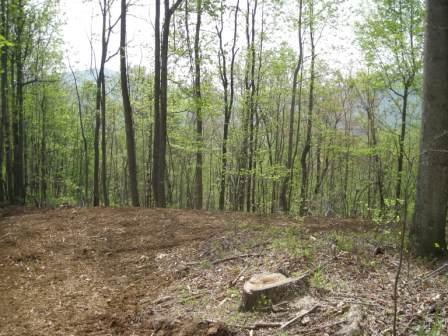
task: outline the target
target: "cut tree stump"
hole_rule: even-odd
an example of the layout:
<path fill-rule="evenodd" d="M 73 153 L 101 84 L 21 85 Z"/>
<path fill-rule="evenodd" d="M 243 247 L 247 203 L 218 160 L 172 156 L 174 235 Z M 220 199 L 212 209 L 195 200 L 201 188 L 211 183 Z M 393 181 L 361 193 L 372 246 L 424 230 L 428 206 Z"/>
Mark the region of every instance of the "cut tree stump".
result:
<path fill-rule="evenodd" d="M 263 273 L 254 275 L 244 284 L 242 295 L 242 301 L 240 307 L 240 311 L 250 311 L 265 308 L 282 301 L 289 300 L 299 296 L 304 295 L 309 287 L 309 274 L 296 278 L 289 278 L 280 273 Z"/>

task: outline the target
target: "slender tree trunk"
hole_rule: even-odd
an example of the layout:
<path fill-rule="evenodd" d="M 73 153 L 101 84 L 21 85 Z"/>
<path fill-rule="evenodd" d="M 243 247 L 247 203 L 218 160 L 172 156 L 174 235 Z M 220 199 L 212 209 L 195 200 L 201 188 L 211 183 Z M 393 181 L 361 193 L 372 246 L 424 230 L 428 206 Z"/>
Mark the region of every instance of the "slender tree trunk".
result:
<path fill-rule="evenodd" d="M 168 48 L 170 22 L 172 15 L 182 2 L 182 0 L 177 0 L 170 8 L 168 0 L 164 0 L 165 13 L 161 40 L 160 38 L 160 0 L 156 0 L 155 4 L 156 6 L 155 25 L 155 65 L 154 70 L 155 74 L 154 81 L 154 112 L 155 116 L 154 131 L 153 160 L 153 171 L 152 182 L 155 205 L 158 207 L 167 207 L 167 201 L 165 187 L 167 181 L 166 172 L 167 174 L 166 156 L 167 134 L 167 106 Z"/>
<path fill-rule="evenodd" d="M 23 142 L 22 138 L 23 134 L 23 105 L 24 101 L 23 90 L 23 51 L 22 53 L 23 43 L 24 15 L 24 6 L 22 0 L 18 0 L 16 11 L 16 30 L 15 49 L 16 81 L 15 86 L 16 90 L 15 95 L 15 109 L 13 117 L 13 141 L 14 145 L 13 158 L 14 194 L 14 204 L 23 205 L 25 201 L 25 193 L 23 179 L 24 175 L 23 156 Z"/>
<path fill-rule="evenodd" d="M 101 79 L 101 152 L 102 156 L 101 163 L 101 182 L 103 197 L 104 206 L 109 207 L 109 196 L 107 178 L 107 155 L 106 132 L 106 94 L 105 79 L 105 75 L 103 71 L 103 75 Z"/>
<path fill-rule="evenodd" d="M 100 173 L 99 169 L 100 163 L 100 155 L 99 140 L 100 136 L 101 116 L 100 106 L 101 104 L 101 89 L 100 85 L 101 82 L 99 78 L 97 80 L 97 94 L 96 101 L 95 118 L 94 141 L 94 159 L 93 194 L 93 206 L 96 207 L 100 205 L 100 194 L 99 185 Z M 99 77 L 103 76 L 102 75 L 102 71 L 100 69 Z"/>
<path fill-rule="evenodd" d="M 309 25 L 310 31 L 311 53 L 310 86 L 309 93 L 308 112 L 308 116 L 306 134 L 306 138 L 304 146 L 301 157 L 301 163 L 302 175 L 301 179 L 300 202 L 300 208 L 299 212 L 301 216 L 305 215 L 307 208 L 307 195 L 309 175 L 308 167 L 307 162 L 307 158 L 311 148 L 312 123 L 314 103 L 314 92 L 315 70 L 315 52 L 313 20 L 313 7 L 311 2 L 310 13 L 310 20 Z"/>
<path fill-rule="evenodd" d="M 1 122 L 0 129 L 0 204 L 2 204 L 7 198 L 4 178 L 3 173 L 4 150 L 5 138 L 5 126 L 7 123 L 8 106 L 7 101 L 7 47 L 6 45 L 1 47 L 0 54 L 1 71 L 0 76 L 0 99 L 1 103 L 0 110 L 0 118 Z M 6 38 L 8 37 L 7 30 L 7 11 L 6 0 L 1 0 L 0 4 L 1 14 L 0 30 L 0 34 Z"/>
<path fill-rule="evenodd" d="M 121 18 L 120 41 L 120 64 L 121 84 L 124 116 L 126 133 L 127 154 L 129 174 L 129 185 L 130 189 L 132 206 L 137 207 L 139 206 L 139 199 L 137 181 L 137 173 L 136 152 L 134 128 L 132 114 L 132 109 L 130 101 L 127 76 L 126 53 L 126 23 L 127 9 L 126 0 L 121 0 Z"/>
<path fill-rule="evenodd" d="M 258 3 L 258 0 L 255 0 L 254 7 L 251 12 L 251 28 L 249 54 L 250 73 L 249 86 L 249 103 L 248 110 L 249 116 L 248 120 L 249 124 L 248 126 L 249 130 L 248 151 L 248 172 L 246 188 L 246 211 L 251 212 L 254 206 L 254 201 L 252 198 L 252 184 L 255 183 L 254 168 L 254 157 L 255 153 L 254 144 L 254 138 L 255 106 L 255 94 L 256 92 L 255 75 L 256 52 L 255 47 L 255 22 Z"/>
<path fill-rule="evenodd" d="M 202 0 L 196 0 L 196 6 L 197 16 L 195 37 L 194 46 L 195 79 L 194 88 L 196 115 L 196 138 L 197 146 L 195 176 L 195 198 L 194 207 L 200 210 L 203 206 L 203 180 L 202 173 L 203 157 L 202 153 L 203 147 L 203 133 L 202 110 L 201 85 L 201 66 L 200 43 L 201 15 L 202 17 Z"/>
<path fill-rule="evenodd" d="M 39 207 L 45 207 L 47 203 L 47 164 L 48 166 L 47 157 L 47 132 L 46 127 L 47 119 L 46 114 L 47 104 L 46 100 L 47 100 L 45 89 L 43 95 L 41 102 L 41 128 L 42 126 L 41 135 L 40 160 L 40 198 Z"/>
<path fill-rule="evenodd" d="M 232 49 L 230 65 L 230 98 L 229 95 L 228 81 L 226 60 L 222 35 L 224 24 L 223 15 L 224 9 L 221 1 L 221 25 L 220 29 L 217 28 L 218 35 L 220 43 L 220 51 L 219 55 L 220 67 L 220 74 L 224 92 L 224 116 L 223 139 L 222 145 L 221 170 L 220 184 L 219 205 L 219 210 L 225 210 L 225 204 L 226 181 L 227 165 L 227 145 L 229 130 L 230 120 L 233 107 L 234 93 L 234 67 L 236 52 L 237 29 L 238 23 L 239 0 L 237 0 L 234 17 L 234 28 Z"/>
<path fill-rule="evenodd" d="M 165 153 L 161 154 L 160 143 L 162 141 L 161 126 L 160 95 L 160 72 L 161 68 L 160 61 L 161 54 L 160 53 L 160 0 L 155 0 L 155 21 L 154 26 L 155 34 L 154 38 L 155 42 L 154 57 L 155 64 L 154 65 L 154 127 L 153 150 L 152 185 L 155 204 L 156 207 L 166 207 L 165 192 L 165 182 L 161 174 L 161 163 L 162 159 L 165 160 Z"/>
<path fill-rule="evenodd" d="M 419 256 L 441 255 L 446 253 L 446 219 L 447 213 L 448 191 L 448 131 L 448 94 L 448 35 L 448 1 L 427 0 L 427 18 L 424 63 L 424 91 L 422 125 L 422 135 L 414 219 L 410 231 L 410 239 L 412 250 Z"/>
<path fill-rule="evenodd" d="M 294 71 L 292 87 L 292 91 L 290 111 L 289 122 L 288 149 L 288 154 L 286 166 L 288 172 L 283 181 L 280 198 L 280 206 L 285 213 L 289 212 L 290 202 L 288 195 L 291 195 L 293 172 L 293 164 L 294 160 L 293 151 L 294 125 L 295 111 L 297 92 L 298 80 L 303 60 L 303 51 L 302 26 L 303 0 L 299 0 L 299 21 L 298 25 L 299 45 L 299 57 Z M 295 134 L 298 138 L 299 133 Z M 301 103 L 299 99 L 299 104 Z"/>
<path fill-rule="evenodd" d="M 82 115 L 82 111 L 81 98 L 79 92 L 78 84 L 76 76 L 69 63 L 70 70 L 72 74 L 74 81 L 77 99 L 78 105 L 78 111 L 80 124 L 81 134 L 83 142 L 84 156 L 84 197 L 87 202 L 87 196 L 89 192 L 88 174 L 89 168 L 88 148 L 88 144 L 87 139 L 85 133 L 83 120 Z"/>
<path fill-rule="evenodd" d="M 399 150 L 397 162 L 397 178 L 395 194 L 397 212 L 400 207 L 401 190 L 403 169 L 404 155 L 404 146 L 406 135 L 406 125 L 408 102 L 409 88 L 406 82 L 404 89 L 404 93 L 402 99 L 402 111 L 401 130 L 399 138 Z"/>
<path fill-rule="evenodd" d="M 95 121 L 94 144 L 94 179 L 93 206 L 100 206 L 100 130 L 101 132 L 101 184 L 103 196 L 103 202 L 106 207 L 109 203 L 107 185 L 107 164 L 106 159 L 107 155 L 106 140 L 106 130 L 105 75 L 105 66 L 107 55 L 109 38 L 112 27 L 107 28 L 107 17 L 110 12 L 110 0 L 102 0 L 102 4 L 100 4 L 102 17 L 101 44 L 101 53 L 100 66 L 96 83 L 96 108 Z"/>
<path fill-rule="evenodd" d="M 4 196 L 4 200 L 8 200 L 11 204 L 13 200 L 12 167 L 11 146 L 11 140 L 10 136 L 11 132 L 10 123 L 10 112 L 9 114 L 10 107 L 8 103 L 8 91 L 9 87 L 8 72 L 9 68 L 8 66 L 11 62 L 8 65 L 8 51 L 9 47 L 5 46 L 2 48 L 1 61 L 1 99 L 2 125 L 0 125 L 3 129 L 3 137 L 5 170 L 5 174 L 2 181 L 2 188 Z M 9 6 L 6 0 L 2 0 L 1 7 L 2 5 L 2 28 L 5 40 L 9 38 L 8 29 L 9 22 L 8 21 Z M 1 166 L 0 169 L 4 169 Z"/>

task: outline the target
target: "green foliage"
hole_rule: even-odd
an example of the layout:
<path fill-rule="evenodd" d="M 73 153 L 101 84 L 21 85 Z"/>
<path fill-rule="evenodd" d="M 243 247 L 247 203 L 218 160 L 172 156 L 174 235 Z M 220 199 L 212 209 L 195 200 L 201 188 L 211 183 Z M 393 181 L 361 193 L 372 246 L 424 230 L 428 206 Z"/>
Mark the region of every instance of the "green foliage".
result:
<path fill-rule="evenodd" d="M 0 48 L 7 47 L 13 47 L 14 45 L 14 44 L 6 39 L 5 38 L 4 36 L 0 34 Z"/>
<path fill-rule="evenodd" d="M 326 289 L 330 289 L 331 286 L 328 280 L 323 272 L 321 268 L 317 268 L 317 269 L 313 274 L 310 280 L 311 285 L 316 288 Z"/>
<path fill-rule="evenodd" d="M 441 317 L 437 317 L 430 327 L 430 328 L 427 332 L 425 326 L 420 326 L 418 332 L 418 336 L 439 336 L 443 335 L 444 329 L 444 321 Z"/>

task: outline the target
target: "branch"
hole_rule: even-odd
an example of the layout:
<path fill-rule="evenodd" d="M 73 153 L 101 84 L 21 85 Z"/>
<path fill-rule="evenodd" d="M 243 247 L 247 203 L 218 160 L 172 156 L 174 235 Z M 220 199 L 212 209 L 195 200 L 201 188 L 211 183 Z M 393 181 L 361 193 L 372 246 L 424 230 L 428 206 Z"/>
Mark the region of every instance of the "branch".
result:
<path fill-rule="evenodd" d="M 24 87 L 24 86 L 36 83 L 54 83 L 58 81 L 59 80 L 44 80 L 36 78 L 35 79 L 27 81 L 23 83 L 22 82 L 22 87 Z"/>

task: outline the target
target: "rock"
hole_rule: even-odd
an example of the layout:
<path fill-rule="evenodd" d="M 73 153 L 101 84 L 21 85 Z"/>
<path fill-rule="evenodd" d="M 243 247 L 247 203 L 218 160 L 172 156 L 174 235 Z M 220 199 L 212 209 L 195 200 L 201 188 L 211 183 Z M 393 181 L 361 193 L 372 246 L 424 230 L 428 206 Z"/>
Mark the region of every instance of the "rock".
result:
<path fill-rule="evenodd" d="M 242 295 L 242 301 L 240 307 L 240 311 L 250 311 L 267 307 L 285 300 L 289 300 L 301 295 L 304 295 L 309 286 L 309 275 L 297 278 L 289 278 L 280 273 L 263 273 L 254 275 L 244 284 Z"/>
<path fill-rule="evenodd" d="M 362 335 L 362 332 L 360 324 L 362 320 L 363 317 L 361 309 L 359 305 L 354 305 L 352 306 L 351 306 L 347 314 L 346 318 L 348 322 L 348 324 L 347 324 L 340 329 L 336 334 L 336 335 L 341 336 L 358 336 Z"/>

